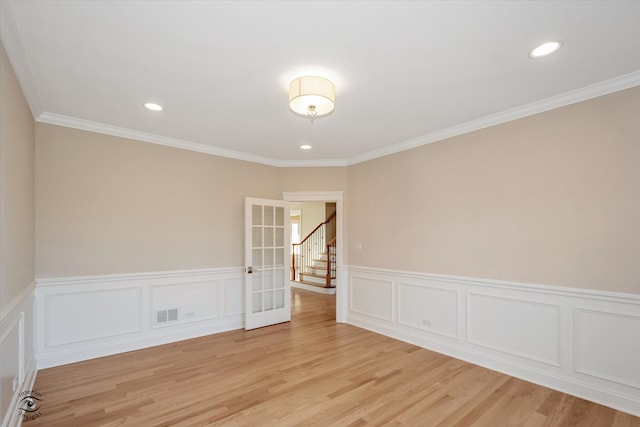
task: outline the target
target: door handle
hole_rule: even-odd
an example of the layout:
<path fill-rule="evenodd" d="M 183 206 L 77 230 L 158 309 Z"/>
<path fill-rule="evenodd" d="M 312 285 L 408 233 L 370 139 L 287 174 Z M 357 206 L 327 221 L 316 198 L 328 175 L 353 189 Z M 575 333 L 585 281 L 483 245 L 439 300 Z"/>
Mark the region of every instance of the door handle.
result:
<path fill-rule="evenodd" d="M 250 266 L 246 268 L 247 275 L 248 274 L 252 274 L 252 266 Z"/>

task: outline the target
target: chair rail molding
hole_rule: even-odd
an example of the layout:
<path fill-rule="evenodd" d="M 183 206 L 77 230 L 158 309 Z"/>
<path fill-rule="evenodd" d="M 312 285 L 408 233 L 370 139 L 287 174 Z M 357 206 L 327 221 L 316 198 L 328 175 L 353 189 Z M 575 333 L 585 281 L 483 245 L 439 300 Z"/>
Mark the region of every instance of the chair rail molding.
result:
<path fill-rule="evenodd" d="M 348 323 L 519 378 L 640 416 L 640 295 L 543 285 L 353 266 L 346 266 L 349 303 L 347 315 Z"/>
<path fill-rule="evenodd" d="M 20 393 L 27 390 L 32 390 L 36 374 L 36 363 L 33 344 L 34 338 L 34 292 L 36 284 L 34 282 L 24 287 L 20 293 L 5 304 L 0 311 L 0 372 L 3 383 L 3 389 L 0 395 L 0 423 L 2 427 L 19 425 L 21 413 L 18 408 Z M 4 384 L 8 381 L 9 388 Z"/>
<path fill-rule="evenodd" d="M 244 297 L 244 269 L 240 267 L 190 270 L 61 278 L 38 279 L 35 292 L 36 322 L 36 358 L 39 369 L 130 351 L 243 327 Z"/>

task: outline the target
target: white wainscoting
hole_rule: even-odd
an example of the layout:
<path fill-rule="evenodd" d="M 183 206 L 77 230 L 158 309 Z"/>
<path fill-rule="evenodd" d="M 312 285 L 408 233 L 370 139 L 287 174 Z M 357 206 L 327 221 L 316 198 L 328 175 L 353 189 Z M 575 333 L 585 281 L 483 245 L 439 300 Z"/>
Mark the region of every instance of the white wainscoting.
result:
<path fill-rule="evenodd" d="M 21 412 L 18 408 L 19 395 L 22 391 L 31 390 L 35 379 L 36 367 L 33 342 L 34 336 L 34 297 L 35 282 L 25 287 L 21 294 L 20 294 L 3 307 L 0 314 L 0 418 L 2 427 L 19 425 Z"/>
<path fill-rule="evenodd" d="M 640 416 L 640 295 L 605 292 L 549 286 L 349 266 L 346 270 L 348 281 L 349 306 L 347 317 L 349 323 L 435 351 Z"/>
<path fill-rule="evenodd" d="M 49 279 L 38 279 L 35 293 L 36 309 L 36 354 L 37 364 L 40 369 L 133 350 L 240 328 L 244 326 L 244 268 L 213 269 Z M 167 321 L 158 312 L 165 312 L 175 310 L 175 318 Z"/>

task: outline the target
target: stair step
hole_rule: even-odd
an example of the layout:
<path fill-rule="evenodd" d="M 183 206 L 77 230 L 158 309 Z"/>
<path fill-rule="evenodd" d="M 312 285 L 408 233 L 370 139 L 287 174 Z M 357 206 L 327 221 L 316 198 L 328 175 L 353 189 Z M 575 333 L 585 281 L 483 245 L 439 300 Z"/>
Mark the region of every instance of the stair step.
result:
<path fill-rule="evenodd" d="M 297 282 L 305 284 L 322 288 L 335 288 L 336 284 L 335 279 L 332 279 L 331 284 L 331 286 L 326 286 L 326 281 L 323 281 L 322 283 L 306 280 L 300 279 L 302 280 L 295 281 Z"/>
<path fill-rule="evenodd" d="M 326 273 L 307 272 L 303 273 L 300 274 L 306 277 L 321 279 L 326 279 Z"/>
<path fill-rule="evenodd" d="M 300 273 L 300 281 L 306 283 L 306 284 L 313 283 L 319 286 L 326 286 L 326 275 L 321 275 L 310 273 Z M 334 287 L 335 285 L 335 278 L 332 278 L 331 282 Z"/>
<path fill-rule="evenodd" d="M 327 265 L 328 263 L 328 259 L 324 258 L 326 259 L 313 258 L 315 259 L 312 259 L 312 263 L 322 264 L 323 265 Z M 331 262 L 334 263 L 335 263 L 335 256 L 331 258 Z"/>

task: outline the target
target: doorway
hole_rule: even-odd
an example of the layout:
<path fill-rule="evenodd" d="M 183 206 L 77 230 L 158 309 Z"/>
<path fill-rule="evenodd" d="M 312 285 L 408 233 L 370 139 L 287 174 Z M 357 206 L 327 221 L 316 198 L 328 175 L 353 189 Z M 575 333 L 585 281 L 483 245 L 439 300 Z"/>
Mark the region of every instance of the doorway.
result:
<path fill-rule="evenodd" d="M 336 202 L 290 202 L 291 243 L 291 286 L 319 293 L 335 295 L 336 291 L 336 266 L 335 261 L 337 237 L 336 231 Z"/>
<path fill-rule="evenodd" d="M 336 256 L 335 260 L 336 268 L 336 321 L 342 323 L 346 322 L 346 308 L 347 300 L 346 283 L 344 271 L 344 238 L 343 191 L 303 191 L 301 192 L 283 192 L 283 199 L 290 202 L 334 202 L 336 210 L 336 235 L 339 236 L 336 243 Z"/>

